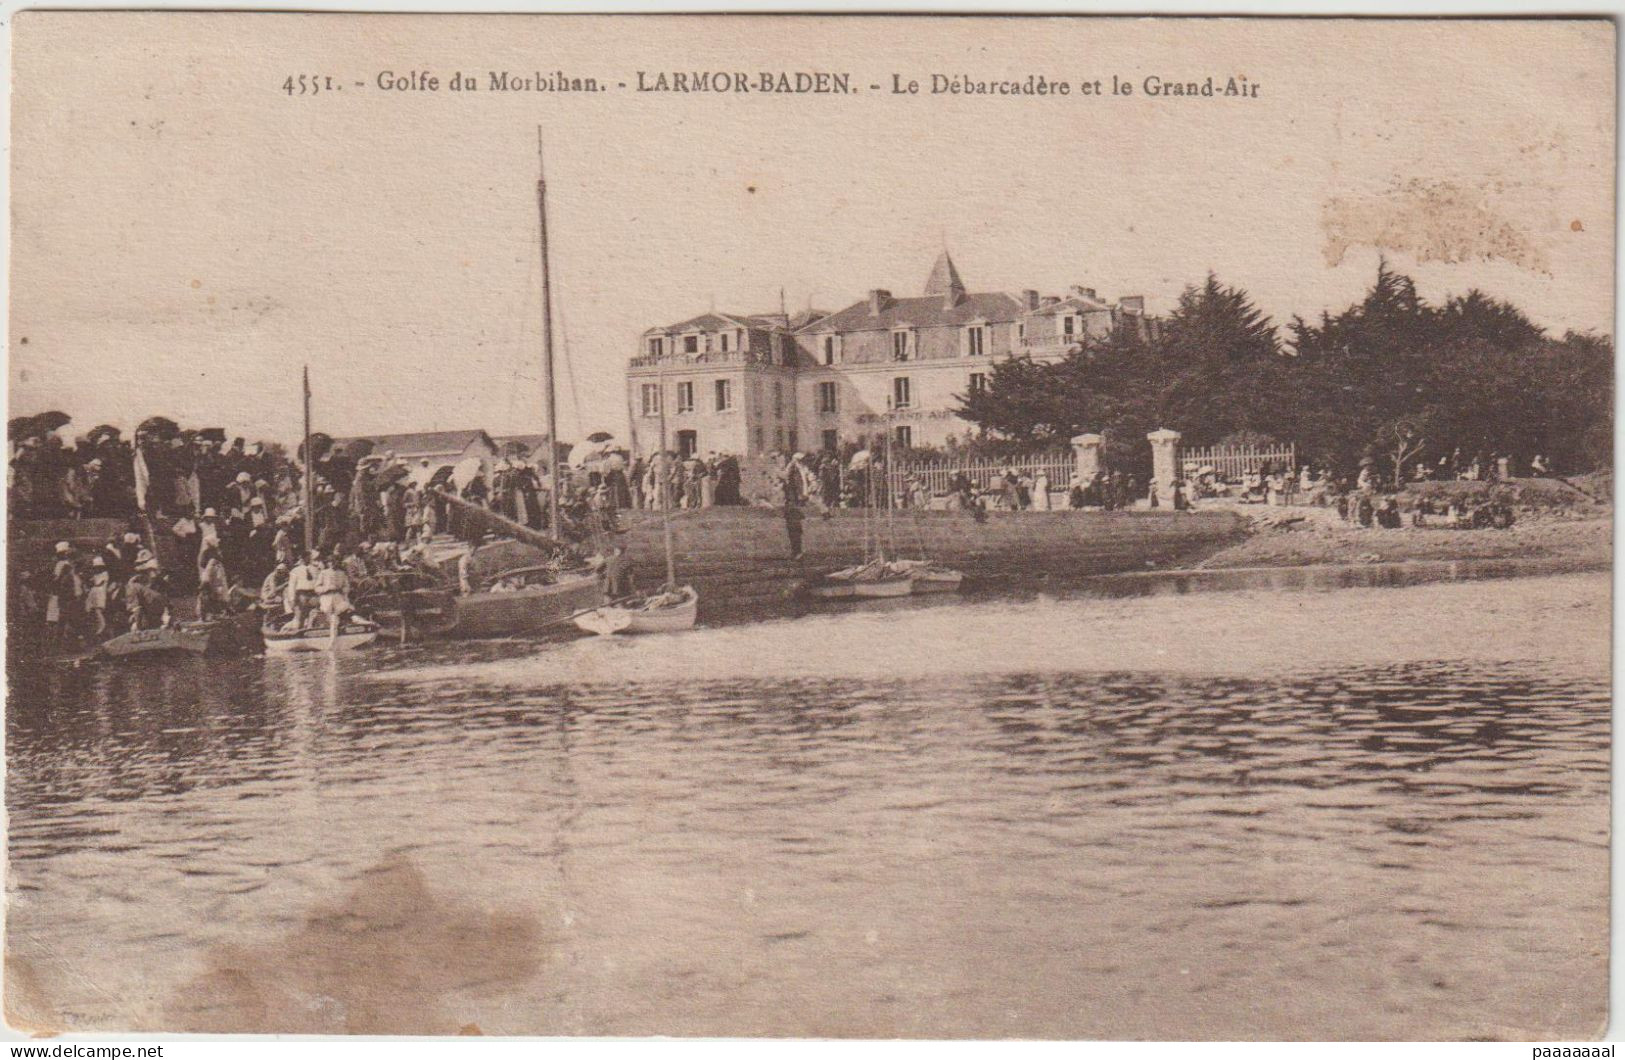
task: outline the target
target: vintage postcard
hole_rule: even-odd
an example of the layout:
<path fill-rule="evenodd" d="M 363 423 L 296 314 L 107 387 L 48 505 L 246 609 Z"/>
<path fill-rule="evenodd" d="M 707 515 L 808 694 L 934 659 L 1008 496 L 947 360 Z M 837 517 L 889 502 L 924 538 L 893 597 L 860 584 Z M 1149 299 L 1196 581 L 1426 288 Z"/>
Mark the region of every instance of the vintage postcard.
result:
<path fill-rule="evenodd" d="M 14 1032 L 1037 1039 L 1585 1039 L 1603 1034 L 1607 1013 L 1616 34 L 1609 20 L 295 14 L 24 11 L 13 25 L 8 374 L 5 1016 Z"/>

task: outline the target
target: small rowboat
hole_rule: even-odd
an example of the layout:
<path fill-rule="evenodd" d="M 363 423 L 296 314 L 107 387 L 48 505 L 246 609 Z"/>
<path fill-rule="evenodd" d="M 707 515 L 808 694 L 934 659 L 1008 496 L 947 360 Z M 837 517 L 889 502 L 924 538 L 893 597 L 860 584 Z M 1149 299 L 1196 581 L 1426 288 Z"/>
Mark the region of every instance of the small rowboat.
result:
<path fill-rule="evenodd" d="M 112 638 L 100 645 L 97 652 L 107 658 L 126 658 L 143 655 L 178 653 L 206 654 L 210 649 L 211 639 L 217 627 L 212 623 L 181 623 L 176 625 L 128 632 Z"/>
<path fill-rule="evenodd" d="M 322 625 L 304 629 L 291 629 L 292 617 L 275 627 L 268 625 L 261 629 L 267 652 L 326 651 L 333 650 L 338 651 L 354 649 L 371 642 L 377 637 L 380 627 L 375 623 L 352 615 L 341 625 L 336 634 L 329 626 Z"/>
<path fill-rule="evenodd" d="M 913 591 L 917 593 L 952 592 L 958 591 L 964 578 L 963 572 L 929 560 L 900 560 L 893 563 L 892 567 L 908 574 L 913 579 Z"/>
<path fill-rule="evenodd" d="M 820 599 L 870 599 L 908 596 L 913 590 L 913 579 L 909 573 L 898 570 L 883 560 L 876 559 L 868 563 L 831 572 L 809 587 L 809 592 Z"/>
<path fill-rule="evenodd" d="M 574 617 L 575 624 L 585 631 L 606 635 L 619 632 L 636 633 L 676 632 L 693 628 L 697 620 L 698 594 L 690 585 L 612 606 L 603 607 Z"/>

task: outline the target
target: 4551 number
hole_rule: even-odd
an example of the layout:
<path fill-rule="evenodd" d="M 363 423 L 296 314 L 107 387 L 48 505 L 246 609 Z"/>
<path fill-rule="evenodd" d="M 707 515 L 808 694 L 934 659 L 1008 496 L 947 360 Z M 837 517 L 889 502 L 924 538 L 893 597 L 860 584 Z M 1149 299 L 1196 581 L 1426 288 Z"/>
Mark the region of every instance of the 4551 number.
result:
<path fill-rule="evenodd" d="M 332 77 L 327 75 L 301 74 L 288 76 L 281 89 L 289 96 L 318 94 L 325 91 L 336 91 L 337 87 Z"/>

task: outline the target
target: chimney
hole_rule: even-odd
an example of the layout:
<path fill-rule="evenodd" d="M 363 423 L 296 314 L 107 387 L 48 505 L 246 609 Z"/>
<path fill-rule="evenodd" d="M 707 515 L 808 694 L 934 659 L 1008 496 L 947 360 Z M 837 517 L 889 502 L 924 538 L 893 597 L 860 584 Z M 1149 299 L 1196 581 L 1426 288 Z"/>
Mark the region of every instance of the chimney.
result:
<path fill-rule="evenodd" d="M 1036 310 L 1039 306 L 1039 295 L 1037 291 L 1029 289 L 1021 291 L 1021 301 L 1024 309 L 1031 311 Z"/>
<path fill-rule="evenodd" d="M 1058 303 L 1062 300 L 1057 296 L 1045 296 L 1042 300 L 1042 305 L 1047 307 Z"/>
<path fill-rule="evenodd" d="M 871 289 L 869 295 L 870 311 L 872 315 L 878 316 L 890 303 L 891 295 L 889 291 L 881 289 Z"/>
<path fill-rule="evenodd" d="M 1144 313 L 1144 296 L 1123 296 L 1119 301 L 1120 306 L 1127 312 L 1136 313 Z"/>

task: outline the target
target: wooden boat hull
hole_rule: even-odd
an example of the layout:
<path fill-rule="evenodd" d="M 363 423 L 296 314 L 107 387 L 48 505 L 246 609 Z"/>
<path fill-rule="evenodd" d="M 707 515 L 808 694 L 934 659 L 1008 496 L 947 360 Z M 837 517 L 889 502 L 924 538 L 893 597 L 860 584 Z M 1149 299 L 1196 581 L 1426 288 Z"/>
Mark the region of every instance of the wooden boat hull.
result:
<path fill-rule="evenodd" d="M 963 572 L 926 560 L 902 560 L 892 563 L 893 568 L 909 575 L 913 581 L 913 592 L 918 593 L 951 592 L 959 591 L 964 577 Z"/>
<path fill-rule="evenodd" d="M 632 606 L 611 606 L 598 609 L 575 618 L 577 626 L 585 631 L 606 635 L 621 632 L 635 634 L 666 633 L 692 629 L 697 622 L 698 606 L 698 595 L 691 587 L 686 586 L 679 590 L 685 597 L 681 602 L 671 606 L 652 608 Z"/>
<path fill-rule="evenodd" d="M 369 594 L 355 601 L 358 609 L 371 616 L 384 633 L 396 633 L 401 629 L 403 609 L 409 613 L 408 632 L 411 636 L 438 635 L 452 631 L 457 621 L 456 594 L 442 589 L 415 589 L 405 593 L 380 592 Z"/>
<path fill-rule="evenodd" d="M 856 599 L 873 599 L 894 598 L 910 595 L 914 589 L 913 578 L 907 575 L 899 575 L 854 582 L 852 597 Z"/>
<path fill-rule="evenodd" d="M 353 619 L 344 623 L 335 637 L 327 626 L 320 626 L 290 633 L 279 628 L 266 627 L 262 631 L 267 653 L 280 653 L 353 650 L 373 641 L 378 635 L 380 626 L 369 621 Z"/>
<path fill-rule="evenodd" d="M 120 659 L 142 656 L 185 653 L 202 655 L 209 652 L 214 629 L 188 629 L 173 626 L 129 632 L 110 639 L 99 646 L 99 653 L 105 657 Z"/>
<path fill-rule="evenodd" d="M 474 593 L 454 597 L 455 619 L 446 635 L 457 637 L 505 636 L 533 634 L 557 630 L 575 614 L 602 604 L 602 592 L 595 575 L 561 581 L 547 586 L 531 586 L 511 591 Z"/>
<path fill-rule="evenodd" d="M 876 560 L 868 563 L 831 572 L 823 576 L 821 580 L 808 587 L 808 592 L 816 598 L 839 600 L 893 598 L 909 595 L 912 591 L 912 579 L 908 574 L 897 571 L 883 561 Z"/>

